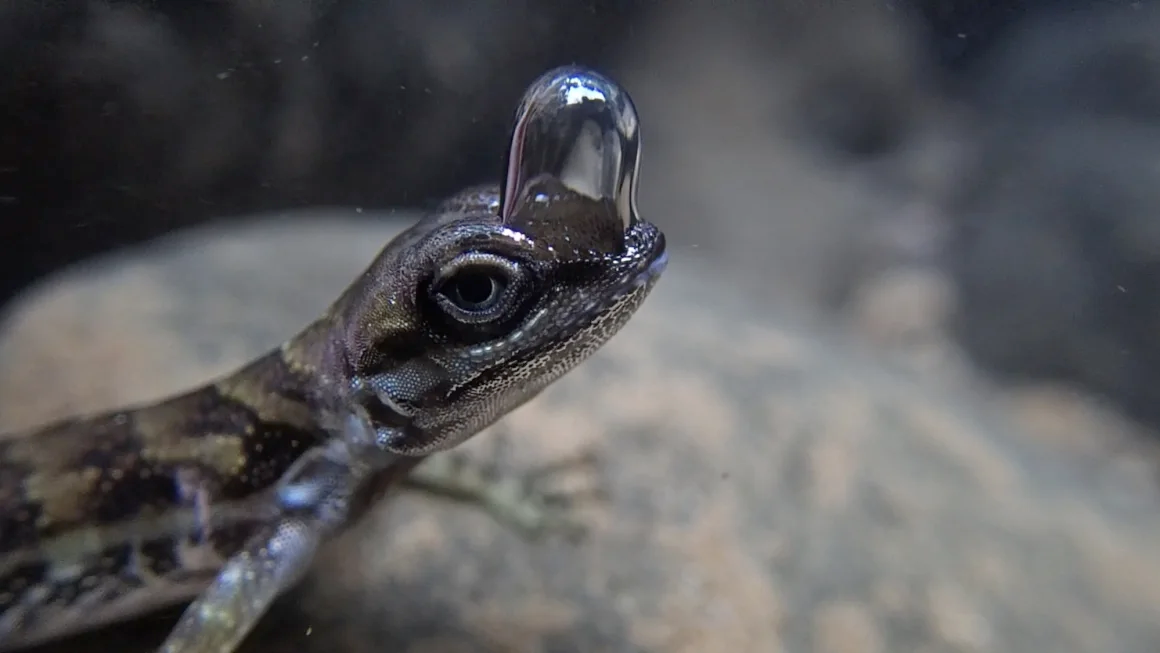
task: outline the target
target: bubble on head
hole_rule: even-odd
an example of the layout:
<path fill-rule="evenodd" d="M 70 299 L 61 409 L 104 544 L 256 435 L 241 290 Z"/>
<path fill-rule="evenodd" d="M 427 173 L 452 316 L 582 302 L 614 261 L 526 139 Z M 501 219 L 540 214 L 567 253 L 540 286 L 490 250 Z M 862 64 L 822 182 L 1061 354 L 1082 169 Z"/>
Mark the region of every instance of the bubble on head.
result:
<path fill-rule="evenodd" d="M 527 89 L 517 113 L 509 149 L 499 211 L 504 223 L 517 228 L 524 226 L 544 226 L 547 221 L 577 222 L 576 227 L 594 231 L 586 245 L 598 251 L 621 246 L 625 230 L 637 220 L 635 201 L 640 155 L 639 125 L 636 110 L 629 95 L 610 79 L 585 68 L 570 66 L 553 70 L 540 77 Z"/>

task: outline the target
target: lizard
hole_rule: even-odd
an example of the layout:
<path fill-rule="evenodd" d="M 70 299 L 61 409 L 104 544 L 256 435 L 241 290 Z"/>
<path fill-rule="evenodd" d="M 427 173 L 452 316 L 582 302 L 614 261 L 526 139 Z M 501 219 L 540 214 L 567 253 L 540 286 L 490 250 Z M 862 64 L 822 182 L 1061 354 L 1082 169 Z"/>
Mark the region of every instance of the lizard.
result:
<path fill-rule="evenodd" d="M 455 489 L 455 479 L 434 474 L 419 482 L 410 475 L 424 459 L 453 448 L 523 404 L 599 349 L 625 325 L 644 301 L 668 263 L 664 233 L 640 217 L 635 202 L 640 159 L 639 117 L 628 93 L 609 78 L 587 68 L 568 66 L 549 71 L 530 84 L 516 112 L 501 185 L 472 187 L 450 197 L 386 245 L 369 266 L 318 319 L 280 346 L 207 385 L 155 402 L 51 423 L 0 439 L 0 651 L 9 651 L 133 618 L 167 605 L 189 602 L 158 651 L 165 653 L 233 653 L 276 598 L 302 580 L 318 550 L 410 479 L 420 487 Z"/>

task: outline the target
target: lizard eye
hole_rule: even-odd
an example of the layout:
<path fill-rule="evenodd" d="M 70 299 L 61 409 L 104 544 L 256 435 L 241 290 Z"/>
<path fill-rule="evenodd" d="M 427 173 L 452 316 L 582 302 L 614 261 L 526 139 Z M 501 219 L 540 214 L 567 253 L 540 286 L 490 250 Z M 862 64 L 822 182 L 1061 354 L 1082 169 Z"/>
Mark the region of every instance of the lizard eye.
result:
<path fill-rule="evenodd" d="M 518 300 L 525 283 L 524 271 L 518 264 L 496 255 L 483 253 L 469 253 L 457 257 L 438 272 L 432 287 L 433 300 L 447 316 L 460 323 L 474 325 L 503 321 L 509 317 Z"/>

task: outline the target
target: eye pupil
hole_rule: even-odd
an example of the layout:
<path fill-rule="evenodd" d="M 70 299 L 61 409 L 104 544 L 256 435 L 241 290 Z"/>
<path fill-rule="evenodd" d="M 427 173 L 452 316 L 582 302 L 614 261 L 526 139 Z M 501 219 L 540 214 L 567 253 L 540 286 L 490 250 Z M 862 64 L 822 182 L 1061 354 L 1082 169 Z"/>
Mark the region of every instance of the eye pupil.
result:
<path fill-rule="evenodd" d="M 479 310 L 488 308 L 500 295 L 503 285 L 502 280 L 488 274 L 476 272 L 466 272 L 458 275 L 448 283 L 447 294 L 460 308 L 467 310 Z"/>
<path fill-rule="evenodd" d="M 473 339 L 494 336 L 520 317 L 519 312 L 526 302 L 533 287 L 529 282 L 529 273 L 519 261 L 486 252 L 466 252 L 448 263 L 435 273 L 428 290 L 433 306 L 439 313 L 439 320 L 462 338 Z"/>

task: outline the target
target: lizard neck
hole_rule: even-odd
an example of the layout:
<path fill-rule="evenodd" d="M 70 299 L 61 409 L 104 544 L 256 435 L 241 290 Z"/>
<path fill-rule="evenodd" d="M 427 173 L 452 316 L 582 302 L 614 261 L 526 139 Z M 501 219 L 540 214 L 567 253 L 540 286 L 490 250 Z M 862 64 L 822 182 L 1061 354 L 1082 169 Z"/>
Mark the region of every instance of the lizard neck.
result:
<path fill-rule="evenodd" d="M 275 364 L 282 367 L 287 378 L 306 390 L 306 398 L 316 410 L 337 410 L 345 400 L 349 374 L 342 348 L 341 338 L 337 337 L 333 315 L 328 315 L 311 324 L 271 353 L 277 360 Z M 239 374 L 251 373 L 248 367 L 239 370 Z"/>

